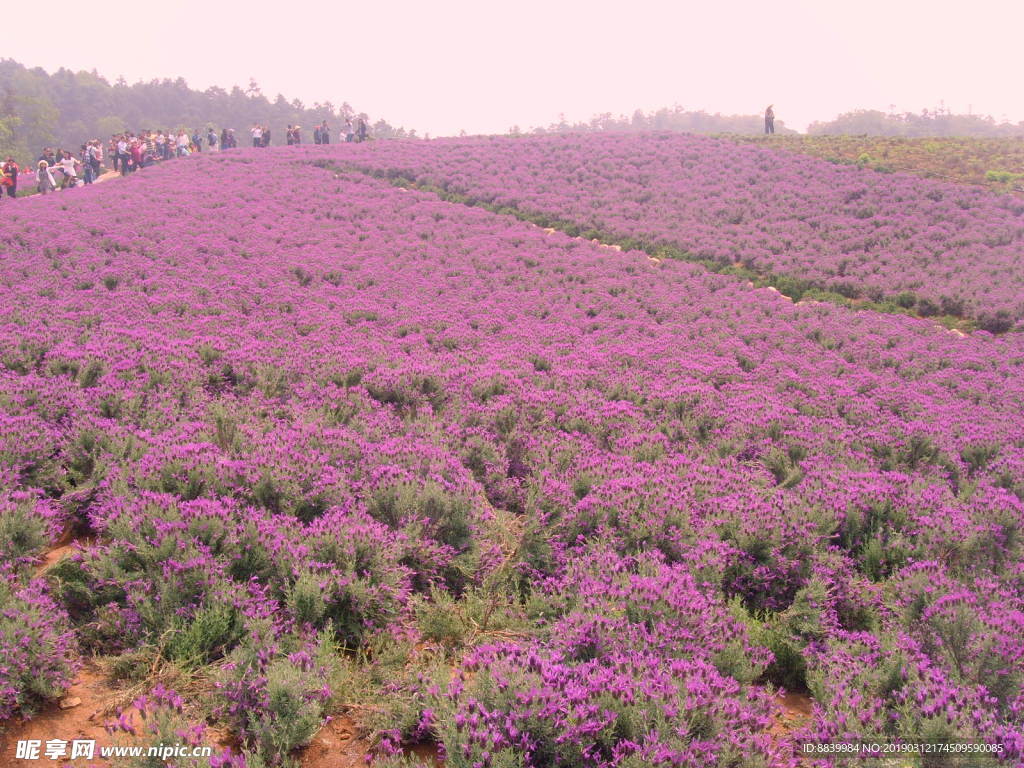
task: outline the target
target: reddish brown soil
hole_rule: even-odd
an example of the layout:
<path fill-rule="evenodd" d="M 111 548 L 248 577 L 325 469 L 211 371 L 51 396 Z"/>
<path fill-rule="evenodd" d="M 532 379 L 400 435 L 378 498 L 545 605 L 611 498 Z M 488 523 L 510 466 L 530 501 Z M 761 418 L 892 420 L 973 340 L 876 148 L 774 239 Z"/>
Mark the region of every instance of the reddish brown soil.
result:
<path fill-rule="evenodd" d="M 357 737 L 357 728 L 351 719 L 344 717 L 335 717 L 321 729 L 309 745 L 302 751 L 300 760 L 302 768 L 363 768 L 369 764 L 364 759 L 370 744 Z"/>
<path fill-rule="evenodd" d="M 53 702 L 31 719 L 14 718 L 4 723 L 0 735 L 0 768 L 30 765 L 32 761 L 22 761 L 15 758 L 17 741 L 22 740 L 38 740 L 44 745 L 47 740 L 59 739 L 69 742 L 76 739 L 91 739 L 96 741 L 97 747 L 115 742 L 102 726 L 113 719 L 119 693 L 107 684 L 103 675 L 92 662 L 86 662 L 73 683 L 60 700 L 69 703 L 79 698 L 80 704 L 63 710 L 58 701 Z M 83 767 L 89 765 L 95 766 L 106 764 L 97 757 L 90 761 L 79 759 L 72 761 L 62 760 L 45 762 L 53 765 Z M 138 715 L 128 710 L 128 716 L 135 725 L 139 724 Z"/>
<path fill-rule="evenodd" d="M 72 527 L 68 526 L 57 540 L 42 556 L 40 561 L 35 570 L 37 576 L 42 574 L 51 568 L 65 556 L 76 550 L 75 543 L 80 541 L 83 546 L 92 542 L 92 537 L 76 538 Z"/>
<path fill-rule="evenodd" d="M 369 742 L 359 736 L 359 728 L 351 718 L 342 716 L 334 718 L 324 726 L 300 755 L 300 764 L 302 768 L 365 768 L 371 764 L 364 759 L 370 748 Z M 417 758 L 425 765 L 441 768 L 444 763 L 437 756 L 437 746 L 428 744 L 422 744 L 410 748 L 405 752 L 409 756 Z"/>
<path fill-rule="evenodd" d="M 813 699 L 805 693 L 788 692 L 775 698 L 776 710 L 773 719 L 767 730 L 772 742 L 776 744 L 785 739 L 792 737 L 794 732 L 810 724 L 813 714 Z M 798 764 L 803 765 L 808 764 L 802 756 L 798 756 Z"/>
<path fill-rule="evenodd" d="M 778 708 L 774 721 L 768 731 L 776 736 L 784 736 L 808 724 L 812 718 L 813 708 L 813 701 L 809 695 L 802 693 L 788 692 L 776 699 Z"/>

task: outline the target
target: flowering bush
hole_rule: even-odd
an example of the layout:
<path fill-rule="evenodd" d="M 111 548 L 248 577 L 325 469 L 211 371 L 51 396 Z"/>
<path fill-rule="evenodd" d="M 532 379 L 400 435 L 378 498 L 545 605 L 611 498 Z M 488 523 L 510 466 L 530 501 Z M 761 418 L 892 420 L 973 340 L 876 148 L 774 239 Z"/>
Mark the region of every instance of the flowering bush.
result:
<path fill-rule="evenodd" d="M 192 723 L 185 709 L 184 700 L 177 692 L 158 683 L 147 693 L 133 700 L 132 707 L 138 714 L 141 727 L 137 727 L 130 716 L 121 709 L 118 713 L 118 718 L 104 726 L 111 735 L 129 734 L 135 747 L 144 747 L 142 756 L 129 759 L 126 764 L 134 768 L 183 768 L 188 765 L 204 768 L 257 768 L 259 758 L 247 760 L 244 753 L 237 753 L 230 749 L 217 749 L 207 757 L 193 757 L 190 752 L 197 748 L 208 748 L 210 736 L 204 723 Z M 176 751 L 189 753 L 188 757 L 173 756 Z M 153 755 L 148 753 L 153 747 L 157 750 Z"/>
<path fill-rule="evenodd" d="M 63 516 L 59 509 L 37 491 L 4 487 L 4 477 L 0 473 L 0 659 L 0 720 L 17 715 L 30 716 L 47 700 L 59 696 L 72 681 L 77 667 L 77 645 L 65 610 L 55 600 L 45 581 L 31 575 L 38 557 L 46 545 L 55 538 L 62 526 Z"/>
<path fill-rule="evenodd" d="M 258 630 L 230 655 L 217 684 L 218 713 L 233 729 L 244 745 L 268 765 L 287 763 L 290 751 L 308 743 L 321 727 L 325 704 L 331 697 L 329 680 L 334 662 L 332 644 L 324 637 L 317 643 L 300 643 L 285 637 L 280 644 L 263 628 Z"/>
<path fill-rule="evenodd" d="M 4 660 L 0 666 L 0 720 L 16 714 L 31 715 L 42 703 L 59 695 L 72 682 L 76 666 L 74 636 L 69 627 L 66 614 L 53 600 L 42 581 L 38 579 L 28 581 L 6 574 L 0 577 L 0 651 Z"/>

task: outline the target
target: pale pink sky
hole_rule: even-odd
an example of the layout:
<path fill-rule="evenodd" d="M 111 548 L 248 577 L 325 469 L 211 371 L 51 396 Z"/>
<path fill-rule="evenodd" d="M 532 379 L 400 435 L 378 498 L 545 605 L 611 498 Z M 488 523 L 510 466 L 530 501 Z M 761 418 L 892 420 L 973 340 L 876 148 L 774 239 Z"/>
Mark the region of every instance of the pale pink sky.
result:
<path fill-rule="evenodd" d="M 562 113 L 572 122 L 603 112 L 616 114 L 679 104 L 686 108 L 728 113 L 759 113 L 772 101 L 778 117 L 797 129 L 856 107 L 918 111 L 944 103 L 953 110 L 1024 120 L 1020 49 L 1024 25 L 1024 3 L 1012 0 L 862 0 L 842 3 L 830 0 L 683 2 L 568 0 L 343 0 L 329 3 L 233 2 L 218 0 L 126 3 L 6 0 L 0 14 L 1 56 L 46 69 L 94 69 L 112 81 L 120 74 L 128 80 L 183 76 L 193 87 L 246 85 L 252 76 L 271 99 L 279 92 L 306 101 L 348 102 L 355 108 L 431 135 L 505 132 L 511 126 L 548 125 Z"/>

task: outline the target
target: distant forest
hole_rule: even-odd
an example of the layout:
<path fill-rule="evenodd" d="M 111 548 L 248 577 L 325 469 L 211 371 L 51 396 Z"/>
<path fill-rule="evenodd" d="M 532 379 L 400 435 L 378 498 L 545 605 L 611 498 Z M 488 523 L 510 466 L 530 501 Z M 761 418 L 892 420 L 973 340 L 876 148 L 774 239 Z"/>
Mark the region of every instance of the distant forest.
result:
<path fill-rule="evenodd" d="M 244 90 L 237 85 L 228 91 L 216 86 L 200 91 L 189 88 L 184 78 L 156 80 L 129 85 L 122 78 L 112 84 L 95 72 L 74 72 L 63 68 L 50 75 L 41 68 L 30 69 L 10 59 L 0 59 L 0 156 L 14 155 L 21 162 L 37 157 L 43 147 L 75 149 L 90 138 L 108 139 L 114 132 L 152 130 L 235 128 L 241 143 L 248 138 L 247 129 L 255 122 L 271 126 L 273 143 L 284 143 L 286 124 L 302 124 L 309 141 L 313 126 L 327 119 L 335 141 L 344 118 L 362 116 L 376 137 L 414 136 L 416 132 L 395 128 L 382 119 L 373 122 L 344 102 L 339 107 L 328 102 L 307 106 L 297 99 L 289 100 L 280 94 L 270 101 L 253 81 Z"/>
<path fill-rule="evenodd" d="M 845 113 L 830 121 L 812 123 L 808 128 L 808 135 L 860 135 L 922 137 L 996 137 L 1024 136 L 1024 121 L 1016 124 L 1000 122 L 989 116 L 955 114 L 942 109 L 912 113 L 886 113 L 875 110 L 857 110 Z M 712 114 L 702 111 L 688 111 L 679 106 L 650 112 L 636 111 L 631 117 L 624 115 L 614 116 L 610 113 L 599 114 L 587 122 L 570 123 L 564 120 L 545 127 L 534 128 L 527 132 L 536 134 L 603 131 L 643 131 L 658 130 L 705 134 L 762 134 L 764 127 L 763 115 L 732 115 Z M 775 131 L 779 134 L 797 134 L 795 130 L 786 128 L 783 120 L 775 118 Z M 522 133 L 517 126 L 510 133 Z"/>
<path fill-rule="evenodd" d="M 605 131 L 668 131 L 703 134 L 729 133 L 746 134 L 758 134 L 764 131 L 764 114 L 748 115 L 733 115 L 711 114 L 704 111 L 686 111 L 680 105 L 647 113 L 637 109 L 630 118 L 624 115 L 614 116 L 609 112 L 595 116 L 588 122 L 569 123 L 564 119 L 548 126 L 530 129 L 531 134 Z M 777 134 L 797 134 L 795 130 L 786 128 L 784 120 L 776 119 L 774 125 Z M 519 127 L 513 127 L 511 133 L 520 133 Z"/>
<path fill-rule="evenodd" d="M 1014 124 L 1007 122 L 998 122 L 990 116 L 955 114 L 945 109 L 923 110 L 920 114 L 910 113 L 886 113 L 876 110 L 858 110 L 845 113 L 828 122 L 814 122 L 808 126 L 808 135 L 867 135 L 909 137 L 977 137 L 990 138 L 1024 136 L 1024 121 Z"/>

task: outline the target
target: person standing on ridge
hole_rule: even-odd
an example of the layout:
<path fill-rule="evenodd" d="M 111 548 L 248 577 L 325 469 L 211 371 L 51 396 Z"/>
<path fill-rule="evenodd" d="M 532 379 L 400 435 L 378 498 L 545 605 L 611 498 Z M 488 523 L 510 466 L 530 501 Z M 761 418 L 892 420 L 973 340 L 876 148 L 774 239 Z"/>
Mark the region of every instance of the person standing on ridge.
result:
<path fill-rule="evenodd" d="M 91 168 L 92 180 L 99 179 L 102 160 L 102 148 L 98 139 L 95 139 L 87 144 L 85 163 Z"/>
<path fill-rule="evenodd" d="M 84 186 L 92 184 L 95 177 L 93 171 L 93 167 L 89 159 L 90 149 L 90 144 L 81 144 L 79 158 L 83 171 L 82 178 Z"/>
<path fill-rule="evenodd" d="M 765 134 L 774 134 L 774 121 L 775 117 L 773 109 L 773 105 L 769 105 L 765 111 Z"/>
<path fill-rule="evenodd" d="M 320 126 L 321 144 L 327 145 L 330 144 L 330 130 L 325 119 Z"/>
<path fill-rule="evenodd" d="M 130 146 L 126 136 L 122 134 L 117 140 L 116 147 L 117 167 L 119 167 L 121 175 L 126 176 L 129 171 L 129 152 Z"/>

